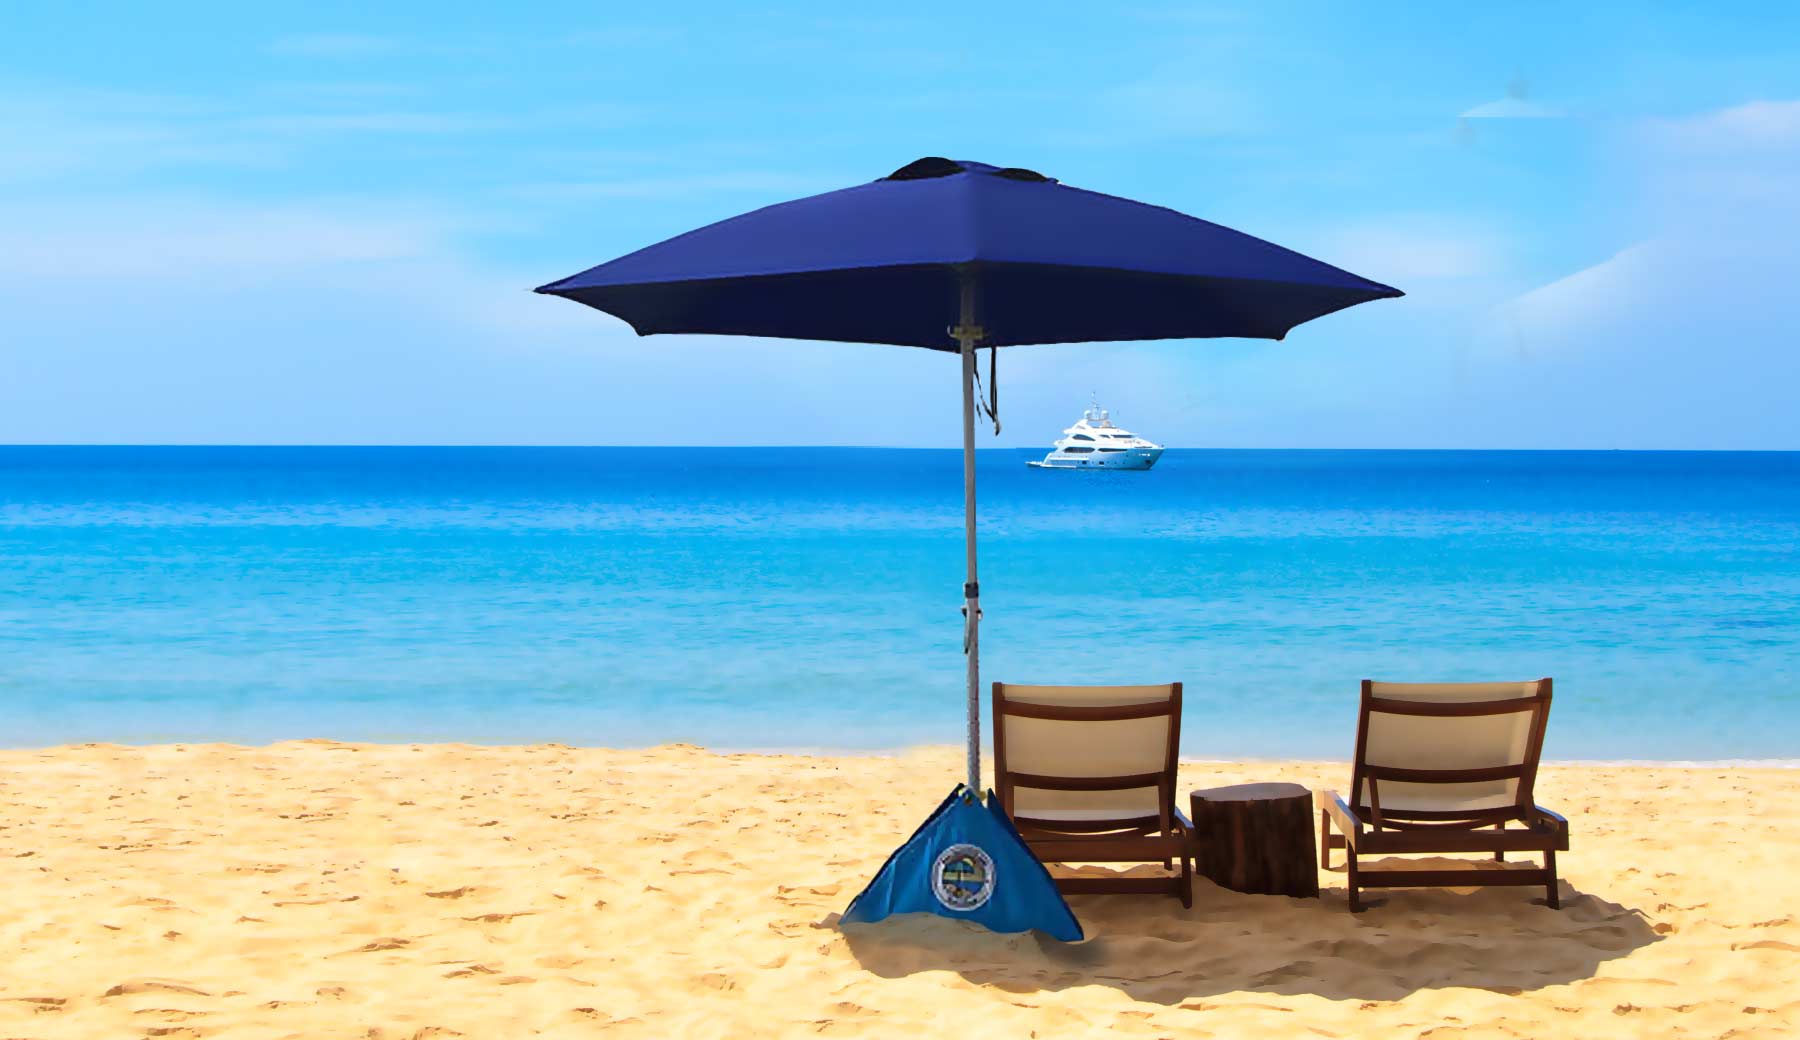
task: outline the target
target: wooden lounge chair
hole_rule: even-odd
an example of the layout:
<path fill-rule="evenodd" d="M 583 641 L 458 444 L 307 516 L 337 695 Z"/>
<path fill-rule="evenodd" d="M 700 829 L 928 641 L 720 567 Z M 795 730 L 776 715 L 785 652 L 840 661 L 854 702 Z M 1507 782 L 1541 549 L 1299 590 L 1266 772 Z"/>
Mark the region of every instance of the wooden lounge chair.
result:
<path fill-rule="evenodd" d="M 1328 866 L 1331 848 L 1347 848 L 1347 874 L 1350 909 L 1359 912 L 1361 888 L 1456 886 L 1543 885 L 1550 907 L 1560 908 L 1555 854 L 1569 849 L 1566 819 L 1535 804 L 1533 791 L 1551 698 L 1551 679 L 1513 683 L 1418 684 L 1363 681 L 1350 802 L 1334 791 L 1319 792 L 1322 865 Z M 1498 861 L 1508 852 L 1538 852 L 1544 861 L 1537 869 L 1408 870 L 1394 869 L 1359 871 L 1359 855 L 1490 853 Z"/>
<path fill-rule="evenodd" d="M 1175 793 L 1182 685 L 1122 686 L 1033 686 L 993 683 L 993 706 L 996 786 L 1001 803 L 1035 854 L 1046 863 L 1160 862 L 1166 871 L 1179 861 L 1179 874 L 1161 877 L 1056 878 L 1058 889 L 1067 894 L 1168 893 L 1191 907 L 1193 864 L 1189 822 L 1177 807 Z"/>

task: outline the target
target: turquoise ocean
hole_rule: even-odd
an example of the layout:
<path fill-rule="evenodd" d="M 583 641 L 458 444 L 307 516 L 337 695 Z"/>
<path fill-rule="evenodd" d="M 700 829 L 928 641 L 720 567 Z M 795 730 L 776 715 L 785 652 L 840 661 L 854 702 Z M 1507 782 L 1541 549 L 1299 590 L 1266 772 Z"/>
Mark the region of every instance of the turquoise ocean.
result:
<path fill-rule="evenodd" d="M 725 748 L 872 749 L 961 740 L 961 457 L 955 451 L 857 449 L 0 447 L 0 743 L 267 741 L 292 738 L 634 746 L 679 741 Z M 1184 755 L 1208 757 L 1348 757 L 1359 679 L 1556 678 L 1547 756 L 1564 759 L 1800 759 L 1800 453 L 1172 451 L 1149 473 L 1047 473 L 1024 465 L 1042 451 L 980 452 L 984 678 L 1026 682 L 1185 682 Z"/>

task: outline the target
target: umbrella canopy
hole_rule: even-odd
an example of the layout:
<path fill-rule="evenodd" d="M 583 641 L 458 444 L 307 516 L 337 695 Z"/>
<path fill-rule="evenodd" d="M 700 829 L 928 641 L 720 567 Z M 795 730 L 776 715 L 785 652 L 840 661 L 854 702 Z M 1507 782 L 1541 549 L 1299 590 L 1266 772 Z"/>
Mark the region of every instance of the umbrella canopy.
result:
<path fill-rule="evenodd" d="M 960 289 L 972 277 L 977 287 L 984 346 L 1175 338 L 1238 337 L 1281 339 L 1296 325 L 1361 302 L 1402 293 L 1263 240 L 1171 210 L 1071 187 L 1031 171 L 926 157 L 871 183 L 766 207 L 681 235 L 537 289 L 584 303 L 624 319 L 639 333 L 709 333 L 904 345 L 958 351 L 946 328 L 960 319 Z"/>
<path fill-rule="evenodd" d="M 1225 337 L 1281 339 L 1296 325 L 1359 303 L 1401 292 L 1240 232 L 1162 208 L 1071 187 L 1029 170 L 928 157 L 868 184 L 771 206 L 703 227 L 538 288 L 618 316 L 641 334 L 701 333 L 895 344 L 961 353 L 962 367 L 966 579 L 964 589 L 968 783 L 918 830 L 846 915 L 869 921 L 905 909 L 928 909 L 1006 930 L 1034 926 L 1063 939 L 1082 934 L 1045 873 L 997 867 L 1031 855 L 990 798 L 987 817 L 980 814 L 979 629 L 974 462 L 975 349 L 1038 343 Z M 1002 875 L 1021 887 L 996 895 Z"/>

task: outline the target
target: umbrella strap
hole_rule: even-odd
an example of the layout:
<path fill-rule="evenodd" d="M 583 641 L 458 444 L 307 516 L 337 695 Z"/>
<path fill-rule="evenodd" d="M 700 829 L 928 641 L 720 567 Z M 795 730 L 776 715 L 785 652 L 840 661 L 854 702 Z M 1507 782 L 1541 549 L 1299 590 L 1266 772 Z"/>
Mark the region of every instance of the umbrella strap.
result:
<path fill-rule="evenodd" d="M 975 400 L 977 409 L 993 422 L 996 437 L 1001 431 L 1001 424 L 998 415 L 998 393 L 996 369 L 997 357 L 997 346 L 990 346 L 990 361 L 986 395 L 985 400 L 982 391 L 982 384 L 978 365 L 974 371 L 976 390 Z"/>
<path fill-rule="evenodd" d="M 970 620 L 969 607 L 966 605 L 959 609 L 964 618 L 964 635 L 962 651 L 965 655 L 969 654 L 972 645 L 975 625 Z M 965 595 L 978 599 L 978 586 L 974 583 L 965 583 Z M 986 615 L 978 606 L 975 612 L 975 618 L 979 619 Z"/>

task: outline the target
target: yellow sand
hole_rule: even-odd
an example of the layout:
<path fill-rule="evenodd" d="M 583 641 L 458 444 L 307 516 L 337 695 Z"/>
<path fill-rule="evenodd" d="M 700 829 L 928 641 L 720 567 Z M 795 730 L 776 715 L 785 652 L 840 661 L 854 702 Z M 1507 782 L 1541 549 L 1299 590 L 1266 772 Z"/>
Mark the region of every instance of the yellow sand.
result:
<path fill-rule="evenodd" d="M 1550 911 L 1531 889 L 1376 892 L 1386 903 L 1355 917 L 1346 911 L 1340 873 L 1325 872 L 1322 900 L 1243 896 L 1200 882 L 1192 911 L 1161 897 L 1081 897 L 1072 901 L 1091 938 L 1069 947 L 924 916 L 839 931 L 835 915 L 955 780 L 960 756 L 943 748 L 890 757 L 722 756 L 683 746 L 631 752 L 550 747 L 362 746 L 301 741 L 266 748 L 90 746 L 0 753 L 0 1037 L 617 1037 L 888 1036 L 908 1038 L 1135 1036 L 1524 1037 L 1800 1036 L 1800 770 L 1562 767 L 1545 769 L 1540 800 L 1570 817 L 1574 849 L 1563 857 L 1565 910 Z M 1186 764 L 1183 787 L 1257 779 L 1340 785 L 1341 764 Z"/>

